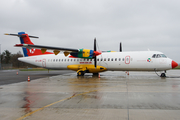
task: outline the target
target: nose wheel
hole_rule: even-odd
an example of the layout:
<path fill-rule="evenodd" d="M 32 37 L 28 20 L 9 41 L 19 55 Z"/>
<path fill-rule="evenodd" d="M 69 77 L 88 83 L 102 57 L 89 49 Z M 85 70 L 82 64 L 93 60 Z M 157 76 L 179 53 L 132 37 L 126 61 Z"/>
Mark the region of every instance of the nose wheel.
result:
<path fill-rule="evenodd" d="M 166 69 L 162 74 L 161 72 L 161 76 L 160 74 L 159 76 L 157 72 L 155 68 L 155 73 L 160 77 L 166 77 Z"/>
<path fill-rule="evenodd" d="M 159 77 L 166 77 L 166 74 L 165 73 L 161 73 L 161 76 Z"/>

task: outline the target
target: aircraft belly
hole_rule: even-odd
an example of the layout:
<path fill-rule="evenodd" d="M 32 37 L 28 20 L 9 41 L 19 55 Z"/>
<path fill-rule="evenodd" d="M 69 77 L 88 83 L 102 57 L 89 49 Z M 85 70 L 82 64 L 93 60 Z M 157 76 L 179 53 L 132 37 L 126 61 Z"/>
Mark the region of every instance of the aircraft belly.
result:
<path fill-rule="evenodd" d="M 61 62 L 55 62 L 53 63 L 49 63 L 47 64 L 47 68 L 52 69 L 65 70 L 67 70 L 67 65 L 69 65 Z"/>

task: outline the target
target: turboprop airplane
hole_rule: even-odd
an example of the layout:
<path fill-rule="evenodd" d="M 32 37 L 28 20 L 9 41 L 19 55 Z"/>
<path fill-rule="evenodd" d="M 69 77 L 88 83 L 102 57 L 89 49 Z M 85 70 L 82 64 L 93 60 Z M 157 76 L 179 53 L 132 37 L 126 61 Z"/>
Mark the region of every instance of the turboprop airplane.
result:
<path fill-rule="evenodd" d="M 110 52 L 106 51 L 102 52 L 96 50 L 96 39 L 94 39 L 94 50 L 84 49 L 76 49 L 57 47 L 44 46 L 40 45 L 35 45 L 31 42 L 30 37 L 33 38 L 37 38 L 39 37 L 31 36 L 29 35 L 24 32 L 20 32 L 17 34 L 4 34 L 7 35 L 18 36 L 20 39 L 21 44 L 16 44 L 15 47 L 22 47 L 24 55 L 24 57 L 21 57 L 17 59 L 20 61 L 25 62 L 31 64 L 48 69 L 52 69 L 65 70 L 67 69 L 76 71 L 78 76 L 82 76 L 86 73 L 89 73 L 98 74 L 99 72 L 110 71 L 161 71 L 161 77 L 166 77 L 166 70 L 172 69 L 178 66 L 176 62 L 169 58 L 165 56 L 162 52 L 154 51 L 142 51 L 126 52 L 122 52 L 122 48 L 120 46 L 120 52 Z M 53 50 L 53 52 L 47 52 L 47 50 Z M 61 50 L 65 54 L 59 54 Z"/>

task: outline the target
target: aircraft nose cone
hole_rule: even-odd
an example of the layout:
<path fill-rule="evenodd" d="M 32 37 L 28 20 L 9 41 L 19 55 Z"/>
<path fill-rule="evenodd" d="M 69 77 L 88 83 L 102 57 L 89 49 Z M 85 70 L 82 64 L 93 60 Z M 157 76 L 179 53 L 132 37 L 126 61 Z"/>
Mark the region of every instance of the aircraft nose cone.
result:
<path fill-rule="evenodd" d="M 178 62 L 177 64 L 176 62 L 172 60 L 171 67 L 172 65 L 172 69 L 178 66 Z"/>

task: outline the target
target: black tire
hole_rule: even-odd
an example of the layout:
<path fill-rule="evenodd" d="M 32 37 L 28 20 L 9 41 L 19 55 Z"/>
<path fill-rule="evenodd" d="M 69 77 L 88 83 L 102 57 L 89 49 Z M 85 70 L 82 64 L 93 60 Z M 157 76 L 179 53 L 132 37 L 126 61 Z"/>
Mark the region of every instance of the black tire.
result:
<path fill-rule="evenodd" d="M 79 71 L 77 74 L 77 76 L 84 76 L 84 71 Z"/>
<path fill-rule="evenodd" d="M 163 73 L 162 72 L 161 77 L 166 77 L 166 75 L 167 74 Z"/>

